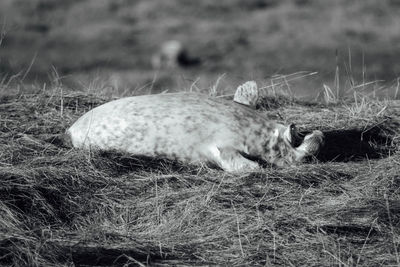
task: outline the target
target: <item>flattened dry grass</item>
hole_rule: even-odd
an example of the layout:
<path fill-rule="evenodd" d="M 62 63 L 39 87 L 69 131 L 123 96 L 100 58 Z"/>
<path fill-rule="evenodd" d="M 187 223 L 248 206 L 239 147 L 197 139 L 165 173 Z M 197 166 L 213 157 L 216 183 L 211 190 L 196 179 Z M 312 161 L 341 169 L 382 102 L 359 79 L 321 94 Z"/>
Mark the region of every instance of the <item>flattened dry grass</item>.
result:
<path fill-rule="evenodd" d="M 4 96 L 0 103 L 0 264 L 40 266 L 149 264 L 162 266 L 174 264 L 218 265 L 351 266 L 371 266 L 399 264 L 398 246 L 400 230 L 399 165 L 398 145 L 399 111 L 395 103 L 379 116 L 353 117 L 341 106 L 302 105 L 291 103 L 263 112 L 283 122 L 295 122 L 306 132 L 316 128 L 326 132 L 329 151 L 321 154 L 319 161 L 281 169 L 270 167 L 259 173 L 235 175 L 205 166 L 188 166 L 162 159 L 141 158 L 115 152 L 87 152 L 72 149 L 47 142 L 52 135 L 60 133 L 85 111 L 105 101 L 94 96 L 75 94 L 64 95 L 42 92 L 39 94 Z M 338 142 L 343 142 L 339 149 L 333 150 Z"/>

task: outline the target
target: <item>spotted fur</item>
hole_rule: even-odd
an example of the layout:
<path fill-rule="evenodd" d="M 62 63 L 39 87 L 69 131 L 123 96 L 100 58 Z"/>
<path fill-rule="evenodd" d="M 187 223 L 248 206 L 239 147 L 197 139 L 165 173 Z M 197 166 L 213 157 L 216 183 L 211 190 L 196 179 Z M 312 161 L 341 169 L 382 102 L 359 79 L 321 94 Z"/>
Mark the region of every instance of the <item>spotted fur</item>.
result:
<path fill-rule="evenodd" d="M 280 166 L 300 161 L 309 154 L 307 144 L 303 150 L 294 147 L 293 143 L 290 139 L 293 129 L 292 125 L 287 127 L 268 119 L 261 114 L 245 106 L 230 101 L 193 93 L 176 93 L 172 94 L 164 94 L 129 97 L 109 102 L 93 109 L 82 116 L 66 131 L 69 136 L 74 147 L 87 149 L 116 150 L 134 154 L 153 157 L 160 156 L 191 163 L 211 162 L 230 172 L 257 170 L 261 167 L 255 161 L 249 160 L 247 156 L 260 159 Z M 320 136 L 323 141 L 323 134 L 316 131 L 308 137 L 317 148 L 322 142 L 315 142 Z"/>

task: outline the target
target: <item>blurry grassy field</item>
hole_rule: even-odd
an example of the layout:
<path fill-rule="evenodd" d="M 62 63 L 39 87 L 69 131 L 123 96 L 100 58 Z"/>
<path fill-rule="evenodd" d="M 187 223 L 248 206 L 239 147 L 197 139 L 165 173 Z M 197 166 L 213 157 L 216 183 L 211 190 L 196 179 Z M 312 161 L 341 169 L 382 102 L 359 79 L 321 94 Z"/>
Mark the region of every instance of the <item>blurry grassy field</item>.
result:
<path fill-rule="evenodd" d="M 400 66 L 397 61 L 400 51 L 399 18 L 400 4 L 397 0 L 329 1 L 303 0 L 242 0 L 202 1 L 193 2 L 180 0 L 161 1 L 157 0 L 141 1 L 77 0 L 66 0 L 62 2 L 51 0 L 3 0 L 0 4 L 0 18 L 4 25 L 3 30 L 7 33 L 0 48 L 0 71 L 10 75 L 26 70 L 34 58 L 34 62 L 25 80 L 45 81 L 54 67 L 64 79 L 64 84 L 74 89 L 87 88 L 95 76 L 100 76 L 102 84 L 117 91 L 130 92 L 151 83 L 153 92 L 182 89 L 195 82 L 199 88 L 208 88 L 221 74 L 226 73 L 223 80 L 227 85 L 250 79 L 262 80 L 276 74 L 285 74 L 301 71 L 319 72 L 316 76 L 295 85 L 296 92 L 314 96 L 322 87 L 322 83 L 332 82 L 337 65 L 341 76 L 354 77 L 356 81 L 384 80 L 387 85 L 394 84 L 400 72 Z M 152 54 L 157 51 L 161 43 L 172 39 L 180 40 L 188 49 L 189 53 L 201 59 L 202 65 L 187 69 L 154 71 L 150 63 Z M 343 79 L 342 83 L 352 83 L 347 79 Z"/>

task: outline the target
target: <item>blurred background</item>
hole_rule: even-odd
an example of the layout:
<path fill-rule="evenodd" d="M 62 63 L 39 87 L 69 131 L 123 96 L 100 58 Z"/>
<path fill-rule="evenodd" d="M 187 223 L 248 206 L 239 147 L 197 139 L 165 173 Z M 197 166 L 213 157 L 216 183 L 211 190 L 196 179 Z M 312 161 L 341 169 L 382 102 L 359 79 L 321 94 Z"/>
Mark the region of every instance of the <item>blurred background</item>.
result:
<path fill-rule="evenodd" d="M 56 79 L 70 89 L 91 91 L 106 89 L 113 94 L 124 95 L 193 89 L 202 90 L 217 84 L 221 88 L 228 91 L 247 80 L 253 79 L 269 84 L 271 77 L 296 73 L 319 72 L 303 78 L 289 81 L 292 90 L 299 96 L 314 96 L 323 89 L 323 84 L 333 84 L 338 77 L 341 86 L 379 80 L 380 85 L 395 86 L 400 73 L 400 0 L 205 0 L 199 1 L 176 0 L 0 0 L 0 20 L 2 37 L 0 47 L 0 77 L 17 77 L 27 83 L 44 84 Z M 172 62 L 168 53 L 175 54 Z"/>

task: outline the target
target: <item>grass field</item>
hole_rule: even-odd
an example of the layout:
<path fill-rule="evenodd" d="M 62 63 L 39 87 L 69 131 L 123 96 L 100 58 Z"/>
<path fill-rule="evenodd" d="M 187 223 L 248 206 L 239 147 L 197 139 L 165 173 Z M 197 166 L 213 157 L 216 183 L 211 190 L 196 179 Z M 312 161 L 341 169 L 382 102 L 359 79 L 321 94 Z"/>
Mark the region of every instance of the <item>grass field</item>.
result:
<path fill-rule="evenodd" d="M 55 83 L 52 87 L 22 88 L 17 93 L 11 88 L 3 90 L 0 109 L 0 264 L 20 266 L 98 266 L 111 265 L 140 266 L 147 265 L 164 266 L 175 265 L 328 266 L 387 266 L 400 264 L 398 248 L 400 235 L 399 151 L 400 106 L 398 101 L 381 101 L 365 98 L 333 104 L 308 103 L 269 93 L 263 99 L 260 111 L 283 123 L 295 122 L 304 131 L 319 129 L 326 134 L 326 144 L 317 161 L 286 168 L 269 167 L 259 172 L 236 175 L 203 166 L 188 166 L 162 159 L 140 158 L 120 153 L 79 151 L 47 142 L 50 136 L 63 132 L 72 122 L 86 111 L 110 99 L 87 93 L 69 91 Z"/>

